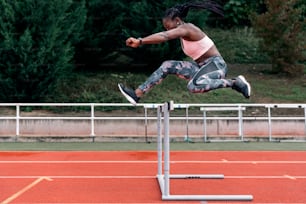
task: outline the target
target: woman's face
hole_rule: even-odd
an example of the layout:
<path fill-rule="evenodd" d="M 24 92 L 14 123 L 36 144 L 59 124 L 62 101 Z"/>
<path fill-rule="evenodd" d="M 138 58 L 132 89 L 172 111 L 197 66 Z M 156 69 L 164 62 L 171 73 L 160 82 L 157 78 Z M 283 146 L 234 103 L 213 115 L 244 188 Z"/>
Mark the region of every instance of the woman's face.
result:
<path fill-rule="evenodd" d="M 166 30 L 170 30 L 176 28 L 178 25 L 178 21 L 175 19 L 173 20 L 169 18 L 165 18 L 162 20 L 163 24 L 163 25 Z"/>

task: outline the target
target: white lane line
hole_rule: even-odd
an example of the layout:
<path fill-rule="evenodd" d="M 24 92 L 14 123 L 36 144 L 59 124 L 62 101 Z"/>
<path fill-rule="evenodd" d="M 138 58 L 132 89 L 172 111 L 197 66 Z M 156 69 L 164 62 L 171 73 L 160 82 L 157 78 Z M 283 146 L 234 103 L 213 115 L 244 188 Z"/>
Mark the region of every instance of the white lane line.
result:
<path fill-rule="evenodd" d="M 299 179 L 306 179 L 306 176 L 302 175 L 296 176 L 282 175 L 278 175 L 280 176 L 225 176 L 225 178 L 238 179 L 290 179 L 294 180 Z"/>
<path fill-rule="evenodd" d="M 47 176 L 48 178 L 57 179 L 149 179 L 156 178 L 156 176 L 125 176 L 121 175 L 115 176 L 101 176 L 97 175 L 97 176 L 86 175 L 83 175 L 79 176 Z M 27 179 L 38 178 L 41 176 L 0 176 L 0 179 Z"/>
<path fill-rule="evenodd" d="M 211 202 L 207 201 L 198 201 L 200 202 L 193 201 L 189 201 L 193 203 L 206 204 L 211 204 L 209 203 L 216 204 L 225 204 L 225 202 L 219 203 L 215 201 Z M 302 203 L 297 203 L 293 202 L 287 203 L 289 202 L 275 203 L 277 202 L 271 203 L 269 202 L 268 204 L 305 204 L 304 202 Z M 122 202 L 118 203 L 114 202 L 109 203 L 107 202 L 103 202 L 103 204 L 118 204 L 122 204 Z M 150 204 L 165 204 L 165 202 L 150 202 Z M 251 204 L 266 204 L 268 203 L 266 201 L 265 203 L 259 202 L 251 202 Z M 62 202 L 59 204 L 85 204 L 83 203 L 71 203 L 73 202 L 66 203 Z M 182 201 L 177 202 L 171 201 L 171 204 L 182 204 Z M 133 202 L 133 204 L 149 204 L 146 202 L 147 203 L 137 202 Z M 236 201 L 235 204 L 244 204 L 247 202 L 240 202 Z M 53 202 L 54 203 L 49 203 L 45 202 L 42 204 L 56 204 Z M 92 204 L 102 204 L 101 202 L 97 203 L 89 203 Z"/>
<path fill-rule="evenodd" d="M 295 176 L 285 175 L 284 176 L 284 177 L 292 180 L 296 180 L 296 177 Z"/>
<path fill-rule="evenodd" d="M 193 203 L 206 204 L 211 204 L 209 203 L 215 204 L 225 204 L 225 202 L 220 203 L 213 201 L 213 203 L 212 202 L 204 201 L 198 201 L 200 202 L 192 201 L 194 202 L 190 201 Z M 271 203 L 269 202 L 268 204 L 305 204 L 304 202 L 302 203 L 297 203 L 289 202 L 291 203 L 286 202 L 278 203 Z M 150 204 L 165 204 L 165 202 L 150 202 Z M 266 201 L 265 203 L 259 202 L 251 202 L 251 204 L 266 204 L 268 203 Z M 85 204 L 83 203 L 74 203 L 68 202 L 70 203 L 65 203 L 61 202 L 60 204 Z M 117 203 L 112 202 L 112 203 L 103 202 L 103 204 L 123 204 L 121 203 L 123 202 Z M 182 201 L 177 202 L 171 201 L 171 204 L 182 204 Z M 137 202 L 133 202 L 133 204 L 149 204 L 147 203 Z M 235 204 L 244 204 L 247 202 L 237 202 L 236 200 Z M 44 202 L 43 204 L 55 204 L 54 202 L 52 203 L 48 203 Z M 92 204 L 102 204 L 101 202 L 97 203 L 89 203 Z"/>
<path fill-rule="evenodd" d="M 45 164 L 43 163 L 50 164 L 54 163 L 57 164 L 61 164 L 82 163 L 139 163 L 144 164 L 149 163 L 149 164 L 153 163 L 157 163 L 157 161 L 156 160 L 142 161 L 137 160 L 129 161 L 111 161 L 113 160 L 107 161 L 99 161 L 95 160 L 87 161 L 83 160 L 67 161 L 62 160 L 52 161 L 43 160 L 39 161 L 29 161 L 31 160 L 25 161 L 21 161 L 17 160 L 19 161 L 0 161 L 0 164 L 19 164 L 17 163 L 24 164 Z M 195 161 L 190 160 L 186 161 L 170 161 L 170 163 L 196 163 L 203 164 L 201 163 L 214 164 L 220 164 L 224 163 L 233 164 L 306 164 L 306 161 L 232 161 L 224 159 L 220 160 L 214 161 L 193 160 Z"/>
<path fill-rule="evenodd" d="M 19 197 L 21 195 L 35 186 L 39 183 L 43 181 L 44 180 L 51 181 L 53 180 L 49 177 L 44 176 L 37 178 L 37 179 L 25 187 L 20 190 L 3 201 L 2 200 L 1 204 L 7 204 Z"/>
<path fill-rule="evenodd" d="M 0 179 L 35 179 L 45 177 L 45 178 L 60 179 L 154 179 L 158 177 L 151 175 L 152 176 L 138 175 L 133 176 L 115 175 L 106 176 L 92 175 L 86 175 L 66 176 L 68 175 L 59 176 L 53 175 L 55 176 L 50 175 L 52 176 L 0 176 Z M 251 176 L 253 175 L 247 176 L 227 176 L 225 175 L 224 179 L 295 179 L 306 179 L 306 176 L 301 175 L 295 176 L 284 175 L 274 176 L 268 176 L 270 175 L 262 176 Z M 170 175 L 174 175 L 176 174 L 172 174 Z"/>

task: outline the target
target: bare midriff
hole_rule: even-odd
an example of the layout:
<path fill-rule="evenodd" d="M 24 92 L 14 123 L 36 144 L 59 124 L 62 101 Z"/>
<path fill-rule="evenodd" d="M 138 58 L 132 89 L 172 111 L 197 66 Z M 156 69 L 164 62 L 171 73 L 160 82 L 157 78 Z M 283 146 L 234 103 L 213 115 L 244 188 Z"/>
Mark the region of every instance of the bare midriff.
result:
<path fill-rule="evenodd" d="M 194 61 L 197 62 L 199 64 L 203 62 L 209 58 L 212 57 L 217 56 L 221 56 L 221 55 L 215 45 L 213 45 L 210 49 L 197 59 Z"/>

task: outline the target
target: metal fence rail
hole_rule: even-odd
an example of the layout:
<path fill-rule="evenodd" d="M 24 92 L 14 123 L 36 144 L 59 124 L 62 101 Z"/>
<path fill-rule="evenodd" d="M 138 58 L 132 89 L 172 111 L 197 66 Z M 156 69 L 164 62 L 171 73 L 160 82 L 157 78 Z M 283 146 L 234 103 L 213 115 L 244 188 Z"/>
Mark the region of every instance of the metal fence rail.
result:
<path fill-rule="evenodd" d="M 95 142 L 96 132 L 95 122 L 101 120 L 115 121 L 116 120 L 139 121 L 139 120 L 144 122 L 144 132 L 143 134 L 147 140 L 148 121 L 156 121 L 156 116 L 147 114 L 149 109 L 155 109 L 162 104 L 150 104 L 146 103 L 138 104 L 135 108 L 139 108 L 144 111 L 143 115 L 137 115 L 135 116 L 134 106 L 128 103 L 0 103 L 0 121 L 15 120 L 15 140 L 17 141 L 22 134 L 20 130 L 20 121 L 43 120 L 67 120 L 76 121 L 85 120 L 90 122 L 90 131 L 88 134 Z M 184 116 L 171 116 L 170 121 L 181 120 L 185 121 L 186 136 L 189 137 L 190 127 L 190 120 L 196 120 L 203 121 L 203 125 L 207 125 L 207 120 L 239 120 L 239 125 L 238 129 L 239 135 L 242 141 L 244 138 L 243 127 L 243 123 L 247 121 L 262 120 L 266 121 L 268 126 L 268 136 L 269 141 L 274 141 L 272 128 L 274 121 L 287 121 L 294 120 L 304 121 L 304 134 L 306 137 L 306 104 L 174 104 L 175 109 L 185 109 Z M 23 116 L 21 109 L 27 107 L 85 107 L 89 108 L 90 115 L 86 116 L 62 116 L 64 115 L 56 116 Z M 131 115 L 125 116 L 98 116 L 96 111 L 97 107 L 127 107 L 131 108 Z M 239 110 L 237 116 L 207 116 L 205 111 L 216 111 L 218 110 Z M 272 113 L 274 109 L 286 109 L 296 109 L 300 112 L 299 116 L 289 116 L 273 115 Z M 258 115 L 252 116 L 243 114 L 241 112 L 250 108 L 261 108 L 267 111 L 265 115 Z M 15 111 L 14 115 L 7 115 L 1 114 L 1 109 L 6 107 L 10 107 L 16 110 Z M 199 110 L 199 113 L 204 112 L 203 116 L 200 115 L 196 116 L 190 116 L 189 111 L 191 108 Z M 203 130 L 204 142 L 208 142 L 206 126 Z M 5 129 L 5 123 L 0 123 L 0 138 L 1 136 L 1 129 Z M 305 136 L 301 139 L 305 140 Z"/>

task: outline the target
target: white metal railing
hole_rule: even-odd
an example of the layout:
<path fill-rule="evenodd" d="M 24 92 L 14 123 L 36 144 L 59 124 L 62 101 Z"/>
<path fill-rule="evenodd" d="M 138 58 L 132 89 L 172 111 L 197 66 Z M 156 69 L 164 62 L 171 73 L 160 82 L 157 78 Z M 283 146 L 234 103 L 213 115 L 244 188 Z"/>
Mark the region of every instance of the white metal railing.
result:
<path fill-rule="evenodd" d="M 305 120 L 305 137 L 306 135 L 306 104 L 227 104 L 183 104 L 179 104 L 174 104 L 174 109 L 186 109 L 185 116 L 178 117 L 172 116 L 169 120 L 186 120 L 186 135 L 189 136 L 189 120 L 194 119 L 214 119 L 218 120 L 227 119 L 239 120 L 239 136 L 243 139 L 242 121 L 247 120 L 254 120 L 258 119 L 267 120 L 269 131 L 269 141 L 273 141 L 272 134 L 272 121 L 277 120 Z M 155 109 L 162 104 L 156 103 L 152 104 L 146 103 L 137 104 L 136 106 L 144 109 L 144 116 L 114 116 L 102 117 L 96 116 L 95 107 L 135 107 L 131 104 L 127 103 L 0 103 L 0 107 L 15 107 L 16 111 L 14 116 L 0 116 L 0 120 L 16 120 L 16 141 L 20 135 L 20 120 L 89 120 L 91 125 L 90 134 L 94 142 L 95 134 L 95 120 L 128 120 L 132 119 L 137 120 L 144 120 L 145 130 L 145 136 L 147 140 L 147 130 L 148 120 L 156 120 L 156 117 L 148 117 L 148 109 Z M 70 116 L 21 116 L 21 107 L 57 107 L 90 107 L 90 116 L 84 116 L 72 117 Z M 267 116 L 244 116 L 240 111 L 237 117 L 207 117 L 205 113 L 202 118 L 201 116 L 197 117 L 189 117 L 189 109 L 193 107 L 205 110 L 212 110 L 216 111 L 217 109 L 222 110 L 228 110 L 232 109 L 239 110 L 244 110 L 251 107 L 255 107 L 267 109 Z M 303 116 L 295 117 L 276 117 L 271 115 L 271 110 L 278 108 L 300 109 L 304 111 Z M 207 141 L 207 133 L 204 133 L 204 141 Z"/>

